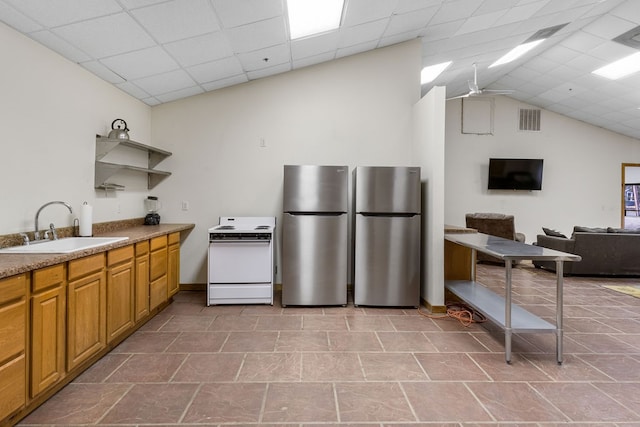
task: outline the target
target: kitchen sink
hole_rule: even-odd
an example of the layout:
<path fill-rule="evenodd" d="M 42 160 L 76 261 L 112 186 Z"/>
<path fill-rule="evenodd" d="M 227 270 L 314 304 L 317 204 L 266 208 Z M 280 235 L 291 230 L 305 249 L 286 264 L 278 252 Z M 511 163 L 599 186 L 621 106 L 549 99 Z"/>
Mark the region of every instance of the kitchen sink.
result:
<path fill-rule="evenodd" d="M 56 240 L 52 240 L 40 243 L 32 243 L 28 245 L 24 245 L 0 249 L 0 253 L 29 254 L 64 253 L 71 253 L 87 249 L 98 247 L 129 239 L 126 237 L 70 237 Z"/>

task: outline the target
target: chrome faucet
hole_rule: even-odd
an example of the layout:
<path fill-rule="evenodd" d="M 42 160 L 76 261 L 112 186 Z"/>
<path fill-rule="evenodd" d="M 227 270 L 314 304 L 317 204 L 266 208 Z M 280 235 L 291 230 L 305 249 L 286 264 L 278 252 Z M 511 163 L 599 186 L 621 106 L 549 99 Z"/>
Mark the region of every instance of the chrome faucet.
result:
<path fill-rule="evenodd" d="M 67 203 L 62 201 L 53 201 L 46 203 L 39 208 L 35 216 L 35 225 L 34 240 L 40 240 L 40 234 L 38 224 L 40 212 L 46 207 L 53 204 L 59 204 L 64 205 L 68 209 L 70 213 L 73 213 L 72 207 Z"/>

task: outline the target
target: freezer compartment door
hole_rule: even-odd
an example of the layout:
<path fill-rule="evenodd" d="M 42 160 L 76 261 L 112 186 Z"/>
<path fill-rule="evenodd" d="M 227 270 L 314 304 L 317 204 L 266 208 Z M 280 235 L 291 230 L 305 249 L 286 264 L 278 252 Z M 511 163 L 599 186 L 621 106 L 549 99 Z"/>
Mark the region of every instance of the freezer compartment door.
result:
<path fill-rule="evenodd" d="M 343 166 L 288 165 L 284 165 L 283 212 L 348 212 L 348 166 Z"/>
<path fill-rule="evenodd" d="M 415 215 L 410 217 L 368 216 L 357 214 L 355 228 L 354 299 L 355 305 L 389 306 L 418 306 L 420 302 L 420 215 Z"/>
<path fill-rule="evenodd" d="M 355 213 L 421 213 L 420 167 L 361 167 L 356 167 L 355 178 Z"/>
<path fill-rule="evenodd" d="M 283 217 L 282 282 L 282 305 L 347 305 L 347 277 L 348 253 L 347 214 L 327 216 L 313 215 L 293 215 L 285 213 Z"/>

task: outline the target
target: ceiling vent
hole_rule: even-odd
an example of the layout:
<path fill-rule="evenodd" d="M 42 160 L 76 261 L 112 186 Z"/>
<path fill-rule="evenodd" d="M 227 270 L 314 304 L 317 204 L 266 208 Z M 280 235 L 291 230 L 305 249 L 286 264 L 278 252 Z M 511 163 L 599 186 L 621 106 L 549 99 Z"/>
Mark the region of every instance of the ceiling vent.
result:
<path fill-rule="evenodd" d="M 637 26 L 613 39 L 613 41 L 617 42 L 626 46 L 636 49 L 640 49 L 640 26 Z"/>
<path fill-rule="evenodd" d="M 525 41 L 525 43 L 543 39 L 547 39 L 566 26 L 569 23 L 565 23 L 545 28 L 540 30 L 535 33 Z"/>
<path fill-rule="evenodd" d="M 519 111 L 519 131 L 530 131 L 535 132 L 540 131 L 541 109 L 525 109 L 521 108 Z"/>

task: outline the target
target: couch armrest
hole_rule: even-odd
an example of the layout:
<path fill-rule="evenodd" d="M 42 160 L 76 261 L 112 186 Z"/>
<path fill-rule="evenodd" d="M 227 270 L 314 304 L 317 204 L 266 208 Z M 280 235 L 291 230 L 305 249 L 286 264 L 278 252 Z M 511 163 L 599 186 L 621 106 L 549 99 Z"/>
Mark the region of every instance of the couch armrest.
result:
<path fill-rule="evenodd" d="M 566 238 L 558 237 L 543 235 L 538 235 L 537 238 L 536 245 L 539 246 L 564 252 L 574 253 L 573 252 L 575 244 L 575 240 Z"/>

